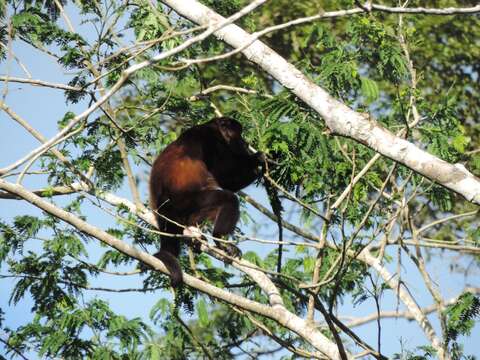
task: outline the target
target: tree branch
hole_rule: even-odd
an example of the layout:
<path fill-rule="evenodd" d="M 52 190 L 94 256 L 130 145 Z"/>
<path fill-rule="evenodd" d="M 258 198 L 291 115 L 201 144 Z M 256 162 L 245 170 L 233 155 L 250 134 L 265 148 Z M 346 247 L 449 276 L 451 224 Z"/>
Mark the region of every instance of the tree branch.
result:
<path fill-rule="evenodd" d="M 66 135 L 81 121 L 85 119 L 113 96 L 134 73 L 140 70 L 152 65 L 157 62 L 180 52 L 198 42 L 202 41 L 215 32 L 240 18 L 253 10 L 268 0 L 255 0 L 243 9 L 226 19 L 226 18 L 206 20 L 210 27 L 200 34 L 169 50 L 163 52 L 155 56 L 151 59 L 135 64 L 124 70 L 117 81 L 101 98 L 80 114 L 76 116 L 59 132 L 53 137 L 42 145 L 7 167 L 0 169 L 0 175 L 3 175 L 20 166 L 24 163 L 48 150 L 55 145 Z"/>
<path fill-rule="evenodd" d="M 360 326 L 376 320 L 380 317 L 381 318 L 404 318 L 407 320 L 415 320 L 414 315 L 409 311 L 401 311 L 393 310 L 391 311 L 383 311 L 379 313 L 375 312 L 369 315 L 363 317 L 357 318 L 348 318 L 351 319 L 346 325 L 349 328 Z M 437 306 L 436 303 L 428 306 L 421 308 L 421 312 L 426 315 L 430 314 L 436 310 Z M 463 293 L 468 292 L 475 294 L 480 294 L 480 288 L 475 288 L 469 287 L 464 289 Z M 445 305 L 449 305 L 453 304 L 458 300 L 458 296 L 446 301 L 445 300 Z"/>
<path fill-rule="evenodd" d="M 192 276 L 188 274 L 184 274 L 184 280 L 185 284 L 201 291 L 217 299 L 271 319 L 302 337 L 318 350 L 333 359 L 341 359 L 336 344 L 332 342 L 317 329 L 309 325 L 306 321 L 287 310 L 281 306 L 270 307 L 216 287 Z M 134 258 L 163 273 L 168 273 L 168 271 L 162 262 L 155 257 L 140 250 L 120 240 L 108 233 L 82 220 L 76 216 L 46 201 L 19 185 L 10 183 L 0 179 L 0 188 L 16 195 L 27 201 L 33 205 L 62 220 L 70 224 L 80 231 L 101 241 L 128 256 Z M 350 354 L 347 359 L 353 359 Z"/>
<path fill-rule="evenodd" d="M 68 91 L 72 91 L 83 92 L 81 91 L 90 92 L 80 87 L 75 87 L 67 85 L 56 83 L 52 83 L 41 80 L 21 78 L 17 77 L 4 76 L 0 76 L 0 81 L 7 82 L 11 82 L 27 84 L 35 86 L 38 86 L 59 89 Z"/>
<path fill-rule="evenodd" d="M 471 173 L 461 164 L 452 165 L 432 155 L 406 140 L 396 136 L 379 124 L 371 117 L 357 112 L 332 97 L 322 88 L 316 85 L 290 63 L 260 41 L 256 40 L 242 51 L 247 58 L 258 65 L 322 116 L 328 128 L 335 134 L 351 138 L 364 145 L 395 161 L 399 162 L 426 177 L 461 195 L 475 204 L 480 204 L 480 180 Z M 202 25 L 216 21 L 220 22 L 226 19 L 195 0 L 162 0 L 163 3 L 172 8 L 178 13 L 196 23 Z M 252 35 L 246 32 L 237 25 L 231 24 L 215 32 L 215 35 L 235 48 L 239 48 L 251 42 Z"/>
<path fill-rule="evenodd" d="M 398 296 L 420 326 L 431 343 L 434 348 L 439 352 L 439 357 L 443 358 L 443 349 L 442 344 L 429 320 L 419 307 L 415 300 L 405 288 L 399 285 L 398 280 L 381 264 L 380 260 L 370 254 L 368 248 L 365 248 L 358 256 L 358 258 L 366 263 L 380 275 L 385 282 L 392 290 L 396 292 Z"/>
<path fill-rule="evenodd" d="M 480 4 L 473 7 L 461 8 L 452 7 L 446 8 L 433 8 L 417 7 L 413 8 L 403 7 L 391 7 L 383 5 L 377 4 L 371 4 L 372 10 L 382 11 L 384 12 L 400 14 L 418 14 L 441 15 L 445 15 L 468 14 L 474 14 L 480 12 Z"/>

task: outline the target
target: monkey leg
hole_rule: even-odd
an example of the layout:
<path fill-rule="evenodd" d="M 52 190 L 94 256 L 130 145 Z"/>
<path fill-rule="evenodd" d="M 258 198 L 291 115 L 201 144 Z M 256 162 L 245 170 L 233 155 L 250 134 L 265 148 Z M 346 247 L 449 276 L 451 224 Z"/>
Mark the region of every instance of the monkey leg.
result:
<path fill-rule="evenodd" d="M 221 238 L 232 233 L 239 218 L 239 200 L 233 192 L 226 190 L 205 190 L 196 193 L 190 200 L 190 205 L 193 211 L 189 218 L 188 225 L 192 225 L 200 223 L 206 220 L 212 221 L 214 225 L 212 235 L 217 238 Z M 228 256 L 241 257 L 241 252 L 237 247 L 231 244 L 227 244 L 217 240 L 215 240 L 216 245 L 221 249 L 227 252 Z"/>

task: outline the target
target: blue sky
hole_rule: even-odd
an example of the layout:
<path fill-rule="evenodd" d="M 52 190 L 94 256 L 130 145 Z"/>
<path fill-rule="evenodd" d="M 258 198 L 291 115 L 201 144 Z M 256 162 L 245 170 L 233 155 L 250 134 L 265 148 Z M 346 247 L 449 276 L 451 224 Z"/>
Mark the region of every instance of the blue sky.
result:
<path fill-rule="evenodd" d="M 49 139 L 57 130 L 57 122 L 68 110 L 77 113 L 85 109 L 87 103 L 83 102 L 75 105 L 67 104 L 62 91 L 25 85 L 10 83 L 6 92 L 5 103 Z M 4 167 L 38 146 L 38 142 L 4 113 L 0 111 L 0 167 Z M 150 308 L 162 297 L 170 298 L 170 293 L 127 293 L 117 294 L 101 292 L 87 292 L 86 298 L 97 297 L 107 300 L 114 310 L 129 317 L 141 317 L 146 319 Z M 13 52 L 26 66 L 33 78 L 51 82 L 67 83 L 72 77 L 52 59 L 39 53 L 23 43 L 15 42 L 13 46 Z M 383 329 L 382 348 L 388 356 L 400 349 L 400 337 L 405 341 L 405 348 L 412 348 L 426 343 L 424 335 L 416 324 L 401 320 L 382 320 Z M 442 292 L 447 298 L 457 295 L 465 285 L 479 286 L 478 275 L 476 284 L 466 283 L 462 275 L 450 275 L 445 279 L 448 270 L 444 267 L 452 262 L 444 260 L 453 255 L 445 253 L 427 265 L 434 277 L 442 286 Z M 12 287 L 12 280 L 4 279 L 0 281 L 0 307 L 6 311 L 6 324 L 13 328 L 22 324 L 30 319 L 31 300 L 25 299 L 16 306 L 8 306 L 8 295 Z M 0 200 L 0 218 L 8 221 L 18 214 L 41 214 L 32 206 L 21 201 Z M 141 287 L 141 279 L 137 276 L 124 277 L 105 276 L 92 280 L 92 286 L 106 286 L 114 288 Z M 409 260 L 404 257 L 402 264 L 408 286 L 413 292 L 421 291 L 423 282 Z M 373 301 L 369 300 L 355 308 L 348 299 L 340 308 L 339 313 L 354 316 L 370 314 L 375 308 Z M 87 214 L 91 222 L 104 229 L 114 225 L 114 220 L 106 214 L 92 207 Z M 376 344 L 376 324 L 370 324 L 354 329 L 369 344 Z M 470 338 L 466 343 L 467 354 L 480 354 L 480 346 L 475 339 L 480 339 L 480 330 L 478 324 Z M 0 64 L 0 75 L 8 74 L 12 76 L 26 77 L 14 60 L 9 65 L 4 62 Z M 394 310 L 398 304 L 396 299 L 389 290 L 381 303 L 384 310 Z M 30 188 L 37 188 L 45 185 L 44 177 L 27 177 L 24 185 Z M 242 250 L 253 249 L 263 254 L 272 249 L 268 246 L 250 243 L 242 245 Z M 103 250 L 91 242 L 89 248 L 92 263 L 97 260 Z M 248 193 L 265 203 L 264 191 L 250 186 Z M 424 290 L 423 295 L 416 297 L 421 306 L 431 305 L 432 299 Z M 262 229 L 262 237 L 274 239 L 275 228 Z M 252 215 L 261 221 L 265 220 L 257 211 L 250 210 Z M 118 195 L 131 198 L 125 186 Z M 5 92 L 4 84 L 0 83 L 0 96 L 4 96 Z M 397 268 L 395 262 L 388 267 L 393 274 Z M 147 194 L 143 186 L 141 197 L 146 200 Z M 458 263 L 465 263 L 468 258 L 458 258 Z M 64 200 L 56 197 L 55 201 L 61 204 Z M 7 272 L 3 267 L 1 274 Z M 0 354 L 3 347 L 0 343 Z M 437 329 L 439 324 L 434 323 Z M 395 328 L 395 333 L 390 332 Z"/>

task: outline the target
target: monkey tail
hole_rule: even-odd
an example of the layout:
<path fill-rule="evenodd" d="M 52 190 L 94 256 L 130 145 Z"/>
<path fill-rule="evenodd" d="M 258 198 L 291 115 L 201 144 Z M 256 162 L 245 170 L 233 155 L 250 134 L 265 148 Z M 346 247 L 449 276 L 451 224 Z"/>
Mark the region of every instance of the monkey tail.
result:
<path fill-rule="evenodd" d="M 161 237 L 161 248 L 159 252 L 154 255 L 163 262 L 170 274 L 171 282 L 171 286 L 175 288 L 183 283 L 183 275 L 181 267 L 178 258 L 180 251 L 181 245 L 180 238 L 176 237 L 171 237 L 163 235 Z M 163 224 L 167 233 L 173 234 L 177 234 L 182 229 L 178 229 L 176 225 L 172 224 Z"/>
<path fill-rule="evenodd" d="M 163 244 L 161 250 L 154 256 L 161 260 L 166 267 L 170 274 L 171 284 L 172 287 L 175 288 L 179 286 L 183 283 L 183 275 L 181 267 L 179 262 L 177 258 L 171 253 L 167 249 L 163 249 Z"/>
<path fill-rule="evenodd" d="M 161 246 L 160 251 L 153 255 L 160 260 L 161 260 L 169 272 L 171 281 L 171 285 L 174 289 L 183 283 L 183 274 L 178 258 L 180 251 L 180 239 L 175 237 L 170 237 L 163 235 L 161 237 Z M 158 200 L 161 192 L 159 189 L 154 189 L 153 184 L 152 177 L 150 180 L 150 206 L 155 212 L 155 216 L 158 228 L 161 230 L 171 234 L 179 233 L 178 227 L 162 218 L 158 213 L 158 204 L 162 202 Z M 158 196 L 153 196 L 156 192 Z"/>

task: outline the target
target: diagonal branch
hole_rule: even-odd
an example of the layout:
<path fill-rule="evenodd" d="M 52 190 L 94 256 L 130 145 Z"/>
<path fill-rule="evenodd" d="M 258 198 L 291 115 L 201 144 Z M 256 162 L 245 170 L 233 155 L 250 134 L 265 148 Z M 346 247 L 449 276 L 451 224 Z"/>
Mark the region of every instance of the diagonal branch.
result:
<path fill-rule="evenodd" d="M 330 95 L 322 88 L 316 85 L 295 67 L 259 40 L 255 40 L 251 45 L 241 51 L 248 59 L 258 65 L 322 116 L 328 128 L 335 134 L 353 139 L 385 156 L 406 166 L 439 184 L 461 195 L 475 204 L 480 204 L 480 180 L 471 173 L 461 164 L 451 164 L 432 155 L 408 141 L 397 136 L 379 124 L 370 116 L 356 112 Z M 162 2 L 183 16 L 198 24 L 203 25 L 216 21 L 225 21 L 225 18 L 195 0 L 162 0 Z M 235 48 L 239 48 L 251 42 L 251 35 L 235 24 L 230 24 L 213 34 Z"/>
<path fill-rule="evenodd" d="M 290 312 L 284 306 L 268 306 L 211 285 L 188 274 L 184 274 L 184 280 L 185 284 L 227 303 L 271 319 L 302 337 L 318 350 L 333 359 L 340 359 L 337 345 L 331 341 L 318 330 L 296 315 Z M 153 256 L 132 246 L 104 231 L 82 220 L 73 214 L 66 211 L 45 200 L 29 191 L 21 185 L 13 184 L 0 179 L 0 188 L 21 198 L 52 215 L 68 223 L 80 231 L 99 240 L 126 255 L 136 259 L 163 273 L 169 273 L 162 262 Z M 354 359 L 351 355 L 347 354 L 347 359 Z"/>
<path fill-rule="evenodd" d="M 368 248 L 365 248 L 358 256 L 359 260 L 363 261 L 376 271 L 381 276 L 383 280 L 391 289 L 397 293 L 397 295 L 420 326 L 431 343 L 438 353 L 440 358 L 443 358 L 444 354 L 441 340 L 438 337 L 431 323 L 424 312 L 421 309 L 415 300 L 403 286 L 399 286 L 399 282 L 381 263 L 379 259 L 371 255 Z"/>

